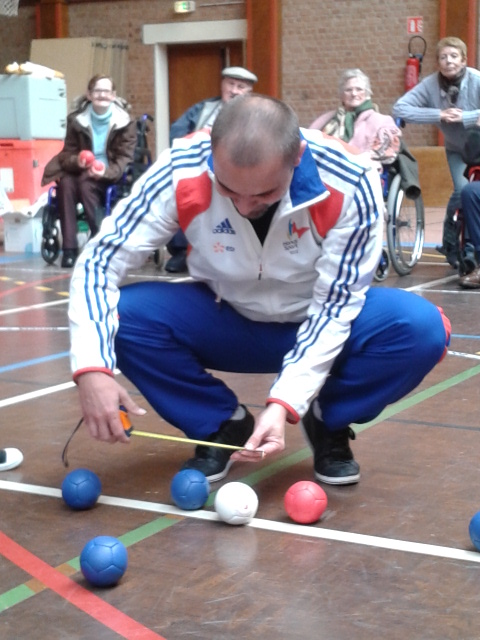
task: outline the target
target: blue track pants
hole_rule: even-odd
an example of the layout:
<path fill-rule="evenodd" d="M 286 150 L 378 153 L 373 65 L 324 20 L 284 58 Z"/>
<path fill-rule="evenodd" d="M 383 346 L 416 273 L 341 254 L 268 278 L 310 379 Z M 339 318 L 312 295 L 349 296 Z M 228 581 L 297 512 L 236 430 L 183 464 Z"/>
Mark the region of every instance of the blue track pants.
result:
<path fill-rule="evenodd" d="M 181 430 L 190 438 L 203 439 L 217 430 L 222 422 L 230 418 L 239 403 L 235 393 L 207 370 L 243 373 L 275 373 L 280 370 L 284 356 L 295 343 L 298 323 L 268 323 L 251 321 L 238 314 L 227 302 L 215 302 L 215 296 L 208 287 L 200 283 L 143 282 L 122 287 L 119 305 L 119 330 L 115 341 L 119 368 L 164 419 Z M 352 332 L 318 397 L 323 419 L 329 429 L 341 429 L 353 422 L 360 423 L 374 418 L 389 404 L 398 400 L 415 388 L 441 358 L 446 346 L 446 334 L 441 315 L 437 307 L 419 296 L 398 289 L 372 288 L 368 293 L 364 307 L 352 326 Z"/>

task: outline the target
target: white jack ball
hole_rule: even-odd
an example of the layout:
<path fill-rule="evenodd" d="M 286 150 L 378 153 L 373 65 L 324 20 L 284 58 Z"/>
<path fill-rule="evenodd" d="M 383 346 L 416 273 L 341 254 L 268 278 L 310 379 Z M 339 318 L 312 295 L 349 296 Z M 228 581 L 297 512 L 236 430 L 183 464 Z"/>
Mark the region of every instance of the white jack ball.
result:
<path fill-rule="evenodd" d="M 220 519 L 225 522 L 232 525 L 241 525 L 250 522 L 256 514 L 258 507 L 258 498 L 255 492 L 251 487 L 244 483 L 238 482 L 231 482 L 224 485 L 217 491 L 214 503 L 214 507 Z"/>

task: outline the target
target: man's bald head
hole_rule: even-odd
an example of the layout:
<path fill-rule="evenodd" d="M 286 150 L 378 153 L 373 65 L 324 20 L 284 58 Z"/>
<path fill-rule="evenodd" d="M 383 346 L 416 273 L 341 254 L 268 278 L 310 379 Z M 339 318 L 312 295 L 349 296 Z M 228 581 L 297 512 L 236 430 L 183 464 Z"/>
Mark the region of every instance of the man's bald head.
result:
<path fill-rule="evenodd" d="M 283 159 L 285 165 L 293 167 L 297 163 L 300 150 L 300 137 L 298 120 L 294 112 L 288 105 L 277 99 L 256 94 L 247 94 L 235 98 L 223 106 L 213 125 L 211 136 L 213 154 L 221 144 L 223 150 L 227 152 L 236 166 L 243 167 L 250 167 L 258 165 L 273 155 Z"/>

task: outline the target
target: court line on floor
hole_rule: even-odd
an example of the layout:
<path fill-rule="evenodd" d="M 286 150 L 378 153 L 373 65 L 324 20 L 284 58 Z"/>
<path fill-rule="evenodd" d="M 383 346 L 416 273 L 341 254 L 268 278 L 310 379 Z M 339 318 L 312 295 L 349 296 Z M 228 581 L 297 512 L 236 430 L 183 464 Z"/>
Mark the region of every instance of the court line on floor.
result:
<path fill-rule="evenodd" d="M 14 293 L 28 289 L 51 282 L 62 280 L 64 280 L 70 277 L 70 273 L 65 275 L 59 275 L 31 282 L 25 282 L 25 283 L 12 288 L 7 289 L 3 291 L 0 291 L 0 298 L 5 297 Z"/>
<path fill-rule="evenodd" d="M 0 531 L 0 553 L 11 562 L 42 583 L 61 597 L 105 626 L 128 640 L 135 638 L 146 640 L 165 640 L 164 638 L 114 607 L 98 596 L 59 571 L 55 569 Z"/>
<path fill-rule="evenodd" d="M 3 316 L 7 315 L 16 314 L 26 311 L 30 311 L 45 308 L 62 304 L 68 304 L 68 299 L 60 299 L 62 300 L 57 300 L 44 303 L 41 303 L 33 305 L 18 307 L 12 309 L 8 309 L 0 311 L 0 316 Z"/>
<path fill-rule="evenodd" d="M 480 553 L 467 550 L 370 535 L 308 526 L 290 523 L 255 518 L 246 526 L 279 533 L 286 533 L 306 537 L 322 539 L 390 550 L 464 561 L 469 562 L 480 563 Z M 216 512 L 203 510 L 193 511 L 183 511 L 171 505 L 103 495 L 98 499 L 98 503 L 112 506 L 177 516 L 199 520 L 221 522 Z M 61 498 L 61 490 L 42 486 L 0 480 L 0 489 L 30 494 Z"/>
<path fill-rule="evenodd" d="M 0 368 L 0 374 L 23 368 L 40 364 L 64 358 L 69 356 L 69 352 L 68 351 L 64 352 L 61 352 L 47 356 L 44 356 L 30 360 L 26 360 L 1 367 Z M 55 391 L 59 384 L 54 387 L 45 388 L 32 393 L 37 393 L 41 395 L 45 395 L 45 391 L 50 392 L 54 392 L 48 390 L 54 389 Z M 22 396 L 17 396 L 12 399 L 18 398 L 22 398 Z M 2 406 L 0 403 L 0 407 Z"/>
<path fill-rule="evenodd" d="M 21 331 L 29 332 L 52 331 L 58 331 L 60 332 L 69 331 L 69 327 L 46 327 L 48 326 L 40 327 L 28 327 L 16 326 L 14 327 L 0 327 L 0 332 L 23 332 Z"/>
<path fill-rule="evenodd" d="M 135 529 L 117 537 L 127 548 L 163 531 L 168 528 L 184 520 L 184 517 L 180 518 L 173 518 L 167 515 L 141 525 Z M 41 584 L 37 581 L 27 581 L 27 582 L 16 586 L 9 589 L 0 595 L 0 613 L 32 597 L 48 588 L 46 585 Z M 65 575 L 70 576 L 80 571 L 80 557 L 77 556 L 56 567 L 56 570 Z"/>

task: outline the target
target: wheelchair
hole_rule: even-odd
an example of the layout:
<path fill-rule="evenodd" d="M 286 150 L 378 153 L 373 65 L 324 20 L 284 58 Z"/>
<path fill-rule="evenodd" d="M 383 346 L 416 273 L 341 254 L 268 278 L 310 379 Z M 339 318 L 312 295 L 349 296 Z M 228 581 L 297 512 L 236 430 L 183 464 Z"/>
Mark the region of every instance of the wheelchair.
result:
<path fill-rule="evenodd" d="M 51 265 L 55 263 L 60 253 L 61 247 L 57 205 L 57 187 L 56 185 L 49 188 L 47 203 L 42 210 L 42 232 L 41 253 L 42 257 L 46 263 Z M 95 213 L 96 225 L 98 229 L 104 217 L 109 216 L 115 202 L 126 195 L 125 189 L 125 185 L 113 184 L 108 186 L 105 197 L 105 203 L 103 207 L 99 207 Z M 83 246 L 89 238 L 90 232 L 89 226 L 81 204 L 77 204 L 76 216 L 77 218 L 77 235 L 79 239 L 79 246 Z"/>
<path fill-rule="evenodd" d="M 129 194 L 133 183 L 141 174 L 147 170 L 152 163 L 151 153 L 148 147 L 147 134 L 149 130 L 148 123 L 154 121 L 150 115 L 144 114 L 136 121 L 137 135 L 137 141 L 133 161 L 129 166 L 119 182 L 110 185 L 106 188 L 104 207 L 99 207 L 95 214 L 96 227 L 99 228 L 104 217 L 109 216 L 116 202 Z M 54 264 L 58 257 L 61 249 L 60 232 L 56 194 L 57 186 L 53 185 L 48 192 L 47 204 L 42 208 L 42 231 L 41 254 L 46 263 L 50 265 Z M 77 220 L 77 234 L 79 241 L 79 247 L 83 246 L 89 238 L 90 231 L 82 205 L 78 203 L 76 212 Z M 154 260 L 158 266 L 160 260 L 159 252 L 155 252 Z"/>
<path fill-rule="evenodd" d="M 386 213 L 387 250 L 383 249 L 381 258 L 374 277 L 377 282 L 383 281 L 388 275 L 391 262 L 398 275 L 403 276 L 408 275 L 421 257 L 424 243 L 425 211 L 421 193 L 414 198 L 402 188 L 401 183 L 402 179 L 400 174 L 393 165 L 385 165 L 381 175 Z"/>
<path fill-rule="evenodd" d="M 468 239 L 463 213 L 460 208 L 455 212 L 454 221 L 455 221 L 457 245 L 456 247 L 458 263 L 458 271 L 460 276 L 468 275 L 478 267 L 475 249 Z M 480 180 L 480 166 L 469 166 L 466 175 L 470 183 L 471 182 Z"/>

